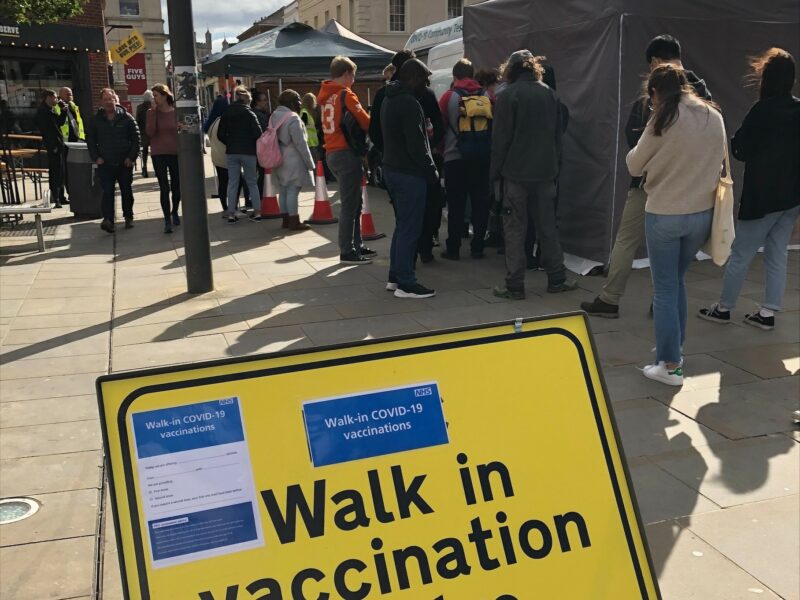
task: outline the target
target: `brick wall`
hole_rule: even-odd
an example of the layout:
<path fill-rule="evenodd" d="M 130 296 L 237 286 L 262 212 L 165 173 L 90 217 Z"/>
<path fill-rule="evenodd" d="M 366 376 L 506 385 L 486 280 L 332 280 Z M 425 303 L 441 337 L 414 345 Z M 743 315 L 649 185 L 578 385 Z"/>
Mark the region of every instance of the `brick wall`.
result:
<path fill-rule="evenodd" d="M 103 0 L 89 0 L 86 4 L 82 14 L 66 20 L 62 23 L 73 25 L 95 27 L 104 27 L 103 6 Z"/>
<path fill-rule="evenodd" d="M 88 53 L 92 106 L 90 114 L 100 108 L 100 91 L 104 88 L 109 86 L 109 82 L 107 62 L 107 55 L 103 53 L 92 52 Z M 104 32 L 105 28 L 103 11 L 104 5 L 104 0 L 89 0 L 85 5 L 83 13 L 67 20 L 62 23 L 76 26 L 101 28 Z M 84 114 L 88 112 L 84 109 Z"/>

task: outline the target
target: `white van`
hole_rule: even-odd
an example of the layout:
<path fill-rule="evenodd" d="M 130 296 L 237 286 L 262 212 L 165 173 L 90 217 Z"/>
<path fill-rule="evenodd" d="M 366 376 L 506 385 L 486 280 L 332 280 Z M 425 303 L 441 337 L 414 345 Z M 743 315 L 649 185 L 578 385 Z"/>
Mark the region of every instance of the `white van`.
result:
<path fill-rule="evenodd" d="M 452 82 L 452 71 L 453 67 L 464 55 L 464 51 L 463 38 L 459 38 L 437 45 L 429 50 L 427 65 L 432 72 L 430 79 L 432 88 L 436 95 L 437 99 L 441 97 L 445 91 L 449 89 Z"/>

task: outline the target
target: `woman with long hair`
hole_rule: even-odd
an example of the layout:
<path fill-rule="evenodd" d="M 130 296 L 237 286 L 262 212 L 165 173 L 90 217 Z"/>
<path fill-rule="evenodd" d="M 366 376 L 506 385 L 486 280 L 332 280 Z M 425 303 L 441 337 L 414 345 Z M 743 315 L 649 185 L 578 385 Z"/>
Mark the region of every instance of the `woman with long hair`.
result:
<path fill-rule="evenodd" d="M 643 176 L 647 200 L 645 207 L 645 230 L 654 291 L 653 307 L 656 343 L 656 361 L 642 370 L 646 377 L 670 385 L 681 386 L 683 382 L 683 366 L 682 351 L 686 333 L 687 299 L 684 277 L 690 263 L 710 234 L 714 203 L 726 145 L 725 131 L 722 117 L 715 105 L 699 97 L 689 84 L 682 68 L 666 64 L 652 70 L 647 83 L 647 92 L 652 100 L 653 112 L 638 143 L 627 156 L 627 165 L 632 177 Z"/>
<path fill-rule="evenodd" d="M 179 174 L 177 144 L 177 122 L 173 95 L 167 86 L 163 84 L 156 84 L 152 89 L 154 106 L 146 112 L 146 133 L 149 139 L 151 155 L 155 172 L 160 188 L 160 201 L 164 218 L 164 233 L 172 233 L 174 225 L 180 225 L 180 219 L 178 213 L 181 196 Z M 172 193 L 172 202 L 170 206 L 170 189 Z"/>
<path fill-rule="evenodd" d="M 729 323 L 731 311 L 735 306 L 751 262 L 760 247 L 764 247 L 765 292 L 763 302 L 754 313 L 745 315 L 744 322 L 764 330 L 773 330 L 775 322 L 774 313 L 781 309 L 787 274 L 787 247 L 800 210 L 800 99 L 792 95 L 795 78 L 795 62 L 791 54 L 779 48 L 772 48 L 751 62 L 754 75 L 759 84 L 759 98 L 747 115 L 731 142 L 733 156 L 745 164 L 744 180 L 732 253 L 725 269 L 722 292 L 719 302 L 699 311 L 699 318 L 718 323 Z"/>
<path fill-rule="evenodd" d="M 314 162 L 309 149 L 306 130 L 298 114 L 301 109 L 301 98 L 295 90 L 287 89 L 282 92 L 278 98 L 279 105 L 270 118 L 271 126 L 276 130 L 283 159 L 281 164 L 274 172 L 279 188 L 279 202 L 281 212 L 284 216 L 282 226 L 293 231 L 300 231 L 309 229 L 308 225 L 300 222 L 298 211 L 299 194 L 303 186 L 312 186 L 310 173 L 314 168 Z"/>

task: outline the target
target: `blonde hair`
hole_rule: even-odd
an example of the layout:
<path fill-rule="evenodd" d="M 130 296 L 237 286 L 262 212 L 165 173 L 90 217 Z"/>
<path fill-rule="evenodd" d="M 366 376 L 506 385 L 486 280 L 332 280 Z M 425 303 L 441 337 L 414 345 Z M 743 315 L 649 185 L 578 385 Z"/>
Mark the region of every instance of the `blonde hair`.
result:
<path fill-rule="evenodd" d="M 313 93 L 309 92 L 304 95 L 302 99 L 302 107 L 311 112 L 317 109 L 317 101 L 316 97 Z"/>
<path fill-rule="evenodd" d="M 250 91 L 245 86 L 241 85 L 234 88 L 234 94 L 237 101 L 246 101 L 249 105 L 249 102 L 252 98 Z"/>
<path fill-rule="evenodd" d="M 351 73 L 355 74 L 357 66 L 349 57 L 340 55 L 333 58 L 330 65 L 330 74 L 332 79 L 338 78 L 348 73 Z"/>

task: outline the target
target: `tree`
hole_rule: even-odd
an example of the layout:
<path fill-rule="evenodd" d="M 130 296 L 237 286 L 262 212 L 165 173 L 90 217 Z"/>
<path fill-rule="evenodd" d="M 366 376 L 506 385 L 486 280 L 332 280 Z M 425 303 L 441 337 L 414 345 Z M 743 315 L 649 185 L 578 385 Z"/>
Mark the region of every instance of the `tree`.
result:
<path fill-rule="evenodd" d="M 78 15 L 82 13 L 88 0 L 12 0 L 0 2 L 0 18 L 18 22 L 23 25 L 38 25 L 57 22 Z"/>

